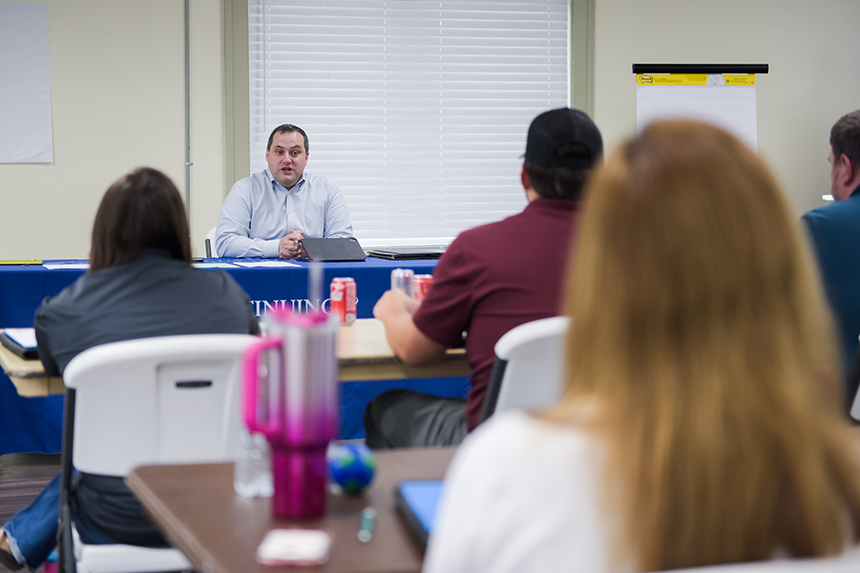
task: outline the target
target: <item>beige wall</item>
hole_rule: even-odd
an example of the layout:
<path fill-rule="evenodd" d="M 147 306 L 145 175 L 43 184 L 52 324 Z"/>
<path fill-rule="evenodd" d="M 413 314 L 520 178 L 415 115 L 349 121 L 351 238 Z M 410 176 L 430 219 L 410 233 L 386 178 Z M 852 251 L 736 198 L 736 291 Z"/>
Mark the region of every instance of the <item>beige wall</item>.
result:
<path fill-rule="evenodd" d="M 54 164 L 0 164 L 0 259 L 37 258 L 86 258 L 90 229 L 99 200 L 111 182 L 137 166 L 153 166 L 169 174 L 185 197 L 185 149 L 184 0 L 48 0 Z M 191 211 L 192 244 L 196 254 L 201 254 L 205 232 L 215 224 L 226 187 L 224 172 L 224 133 L 223 60 L 220 0 L 194 0 L 190 1 L 192 146 Z"/>
<path fill-rule="evenodd" d="M 137 166 L 150 165 L 169 173 L 184 195 L 184 0 L 48 0 L 54 148 L 54 164 L 0 164 L 0 259 L 85 257 L 91 223 L 100 197 L 110 182 Z M 593 35 L 593 83 L 584 94 L 609 147 L 635 130 L 635 87 L 631 63 L 769 63 L 772 71 L 758 80 L 758 129 L 760 154 L 770 163 L 785 186 L 797 214 L 823 203 L 819 197 L 828 191 L 828 135 L 830 126 L 841 114 L 860 107 L 860 54 L 855 45 L 860 22 L 860 2 L 854 0 L 790 1 L 772 0 L 575 0 L 575 13 L 586 6 L 595 22 L 588 32 Z M 235 154 L 229 134 L 243 126 L 242 87 L 224 106 L 224 12 L 241 26 L 244 3 L 239 0 L 213 0 L 191 0 L 191 114 L 192 126 L 191 231 L 195 254 L 202 254 L 203 236 L 214 224 L 231 179 L 244 175 L 242 145 Z M 227 51 L 235 50 L 231 42 L 248 40 L 234 37 L 228 21 Z M 228 66 L 230 75 L 248 73 Z"/>
<path fill-rule="evenodd" d="M 595 0 L 594 69 L 594 118 L 610 147 L 636 130 L 635 79 L 630 68 L 633 63 L 770 63 L 770 73 L 757 78 L 758 149 L 761 156 L 770 164 L 781 181 L 797 214 L 822 204 L 821 195 L 829 192 L 829 129 L 842 114 L 860 108 L 860 52 L 857 39 L 860 28 L 860 0 L 822 0 L 815 2 L 792 0 Z"/>

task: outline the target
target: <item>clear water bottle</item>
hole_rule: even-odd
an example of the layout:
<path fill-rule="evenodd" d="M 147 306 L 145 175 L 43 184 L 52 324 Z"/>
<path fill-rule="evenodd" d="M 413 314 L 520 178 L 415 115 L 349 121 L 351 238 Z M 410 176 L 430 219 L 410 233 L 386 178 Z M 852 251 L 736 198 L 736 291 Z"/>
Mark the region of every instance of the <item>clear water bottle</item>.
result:
<path fill-rule="evenodd" d="M 265 437 L 258 433 L 252 434 L 242 425 L 240 439 L 240 451 L 235 464 L 234 477 L 234 488 L 237 494 L 244 497 L 271 497 L 273 493 L 273 484 L 271 466 L 271 458 L 270 447 Z"/>

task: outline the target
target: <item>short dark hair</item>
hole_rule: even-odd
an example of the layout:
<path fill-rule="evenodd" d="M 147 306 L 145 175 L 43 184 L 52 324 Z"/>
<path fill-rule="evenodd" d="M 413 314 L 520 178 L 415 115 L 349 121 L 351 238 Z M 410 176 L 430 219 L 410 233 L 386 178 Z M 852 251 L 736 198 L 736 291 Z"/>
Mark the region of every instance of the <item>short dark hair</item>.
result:
<path fill-rule="evenodd" d="M 549 198 L 575 200 L 581 200 L 582 191 L 592 172 L 592 168 L 582 169 L 574 169 L 563 167 L 542 167 L 526 161 L 524 165 L 533 189 L 543 198 Z M 582 152 L 581 145 L 574 143 L 563 143 L 558 146 L 556 153 L 561 156 L 578 157 Z"/>
<path fill-rule="evenodd" d="M 173 259 L 191 262 L 191 249 L 189 237 L 189 228 L 183 203 L 175 184 L 164 174 L 154 168 L 139 168 L 119 179 L 108 188 L 99 205 L 92 230 L 90 272 L 134 262 L 144 249 L 160 249 L 168 252 Z"/>
<path fill-rule="evenodd" d="M 835 162 L 844 154 L 856 165 L 860 166 L 860 110 L 857 110 L 841 117 L 833 126 L 831 130 L 830 143 Z"/>
<path fill-rule="evenodd" d="M 297 126 L 290 124 L 282 124 L 274 129 L 271 133 L 268 140 L 266 150 L 270 150 L 274 136 L 279 133 L 285 133 L 298 132 L 303 136 L 305 154 L 309 152 L 309 142 L 308 137 L 304 130 Z"/>

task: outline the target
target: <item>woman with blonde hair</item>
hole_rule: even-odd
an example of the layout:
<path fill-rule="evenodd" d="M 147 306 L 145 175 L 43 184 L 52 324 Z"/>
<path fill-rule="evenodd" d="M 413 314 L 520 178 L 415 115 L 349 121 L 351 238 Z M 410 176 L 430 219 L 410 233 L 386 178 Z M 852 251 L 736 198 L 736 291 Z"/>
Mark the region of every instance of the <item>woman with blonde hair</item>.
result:
<path fill-rule="evenodd" d="M 810 254 L 773 176 L 758 157 L 734 137 L 717 128 L 689 121 L 655 123 L 617 149 L 591 183 L 564 310 L 574 318 L 566 344 L 566 393 L 559 406 L 541 414 L 500 413 L 465 442 L 448 472 L 444 502 L 429 550 L 425 571 L 647 571 L 788 557 L 836 556 L 860 568 L 860 451 L 856 437 L 838 411 L 838 369 L 832 325 Z"/>

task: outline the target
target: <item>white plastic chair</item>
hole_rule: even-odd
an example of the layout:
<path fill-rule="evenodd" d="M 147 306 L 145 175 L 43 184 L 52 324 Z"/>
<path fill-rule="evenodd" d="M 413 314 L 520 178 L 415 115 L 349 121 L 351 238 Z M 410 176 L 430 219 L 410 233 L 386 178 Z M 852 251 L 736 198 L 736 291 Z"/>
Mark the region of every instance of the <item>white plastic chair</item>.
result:
<path fill-rule="evenodd" d="M 240 416 L 240 369 L 243 352 L 256 337 L 248 335 L 224 334 L 205 334 L 148 338 L 112 343 L 91 348 L 75 357 L 65 369 L 64 380 L 68 389 L 64 424 L 62 481 L 68 482 L 71 471 L 67 453 L 72 440 L 69 436 L 69 417 L 74 419 L 72 461 L 77 471 L 112 476 L 126 476 L 133 468 L 144 464 L 221 462 L 234 460 L 239 450 Z M 90 545 L 82 543 L 64 522 L 71 515 L 64 505 L 68 503 L 66 485 L 61 493 L 61 568 L 69 571 L 75 564 L 78 572 L 94 573 L 103 572 L 121 573 L 189 570 L 192 566 L 181 552 L 175 549 L 146 548 L 128 545 Z M 72 549 L 75 561 L 64 556 Z M 73 539 L 73 545 L 64 543 L 64 539 Z"/>
<path fill-rule="evenodd" d="M 855 423 L 860 423 L 860 387 L 859 385 L 850 409 L 849 414 Z"/>
<path fill-rule="evenodd" d="M 850 401 L 848 408 L 849 415 L 855 423 L 860 423 L 860 346 L 858 346 L 854 353 L 851 366 L 848 373 L 846 382 L 847 386 L 847 390 L 846 401 Z M 853 391 L 853 397 L 851 394 Z"/>
<path fill-rule="evenodd" d="M 217 250 L 216 245 L 216 233 L 217 227 L 212 227 L 207 233 L 205 239 L 205 250 L 207 258 L 218 258 Z"/>
<path fill-rule="evenodd" d="M 782 559 L 765 561 L 738 563 L 679 569 L 669 570 L 662 573 L 855 573 L 860 570 L 860 549 L 856 548 L 850 549 L 840 556 L 825 558 L 793 559 Z"/>
<path fill-rule="evenodd" d="M 559 316 L 527 322 L 506 332 L 495 344 L 496 361 L 489 381 L 482 411 L 482 420 L 486 419 L 496 411 L 511 409 L 540 409 L 549 407 L 559 400 L 563 391 L 563 344 L 570 322 L 569 317 Z"/>

